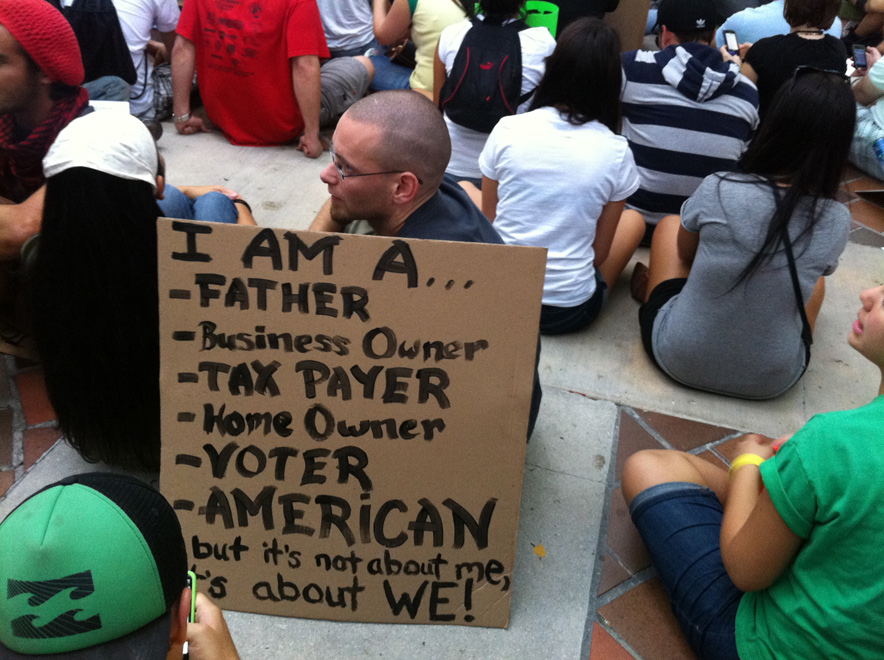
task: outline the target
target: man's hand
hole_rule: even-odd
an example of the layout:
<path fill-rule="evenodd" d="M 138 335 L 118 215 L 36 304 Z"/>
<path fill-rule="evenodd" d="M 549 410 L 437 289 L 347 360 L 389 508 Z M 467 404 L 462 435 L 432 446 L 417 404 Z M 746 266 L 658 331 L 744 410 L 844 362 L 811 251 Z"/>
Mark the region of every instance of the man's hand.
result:
<path fill-rule="evenodd" d="M 308 158 L 317 158 L 323 153 L 323 144 L 318 134 L 309 135 L 305 132 L 300 138 L 297 146 L 297 150 L 302 151 Z"/>
<path fill-rule="evenodd" d="M 202 118 L 192 115 L 187 121 L 174 124 L 179 134 L 188 135 L 201 132 L 211 132 L 211 129 L 207 126 Z"/>
<path fill-rule="evenodd" d="M 314 55 L 304 55 L 291 58 L 290 64 L 293 88 L 295 99 L 300 109 L 304 125 L 304 133 L 298 143 L 297 149 L 303 152 L 307 157 L 314 158 L 318 157 L 322 151 L 322 146 L 319 138 L 321 97 L 321 79 L 319 58 Z"/>
<path fill-rule="evenodd" d="M 187 640 L 189 644 L 189 655 L 194 660 L 240 660 L 221 610 L 211 599 L 201 593 L 196 594 L 196 603 L 195 622 L 187 623 Z"/>

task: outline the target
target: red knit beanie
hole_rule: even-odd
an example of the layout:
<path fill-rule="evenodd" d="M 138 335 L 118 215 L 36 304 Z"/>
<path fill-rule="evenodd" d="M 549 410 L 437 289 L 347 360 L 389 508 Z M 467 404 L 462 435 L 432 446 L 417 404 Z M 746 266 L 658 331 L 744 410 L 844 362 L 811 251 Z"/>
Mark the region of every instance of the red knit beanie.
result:
<path fill-rule="evenodd" d="M 80 51 L 76 37 L 70 25 L 61 13 L 45 0 L 0 0 L 0 22 L 19 43 L 23 50 L 32 58 L 51 81 L 77 86 L 83 82 L 84 70 Z"/>

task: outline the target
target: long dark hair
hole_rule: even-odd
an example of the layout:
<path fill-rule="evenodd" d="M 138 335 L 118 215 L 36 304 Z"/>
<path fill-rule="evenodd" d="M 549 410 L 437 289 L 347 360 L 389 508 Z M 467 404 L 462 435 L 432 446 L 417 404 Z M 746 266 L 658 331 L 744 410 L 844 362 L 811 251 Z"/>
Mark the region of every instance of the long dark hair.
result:
<path fill-rule="evenodd" d="M 160 433 L 159 404 L 159 352 L 156 219 L 160 214 L 151 186 L 143 181 L 131 181 L 79 166 L 52 176 L 47 181 L 42 228 L 34 264 L 29 274 L 30 307 L 33 332 L 43 364 L 47 389 L 60 426 L 70 443 L 88 460 L 99 460 L 118 465 L 156 469 L 159 463 Z"/>
<path fill-rule="evenodd" d="M 854 97 L 841 74 L 799 68 L 795 76 L 780 88 L 756 136 L 737 165 L 739 170 L 762 177 L 769 185 L 777 203 L 777 208 L 768 225 L 764 244 L 737 280 L 737 284 L 750 277 L 763 265 L 771 260 L 781 245 L 797 208 L 803 197 L 812 197 L 806 224 L 798 234 L 798 239 L 812 231 L 820 217 L 820 200 L 832 200 L 837 193 L 853 136 L 856 114 Z"/>
<path fill-rule="evenodd" d="M 456 0 L 457 4 L 461 7 L 466 14 L 468 18 L 472 19 L 475 15 L 475 1 L 467 0 Z"/>
<path fill-rule="evenodd" d="M 581 125 L 597 119 L 615 133 L 619 133 L 621 116 L 620 101 L 622 70 L 619 39 L 616 32 L 600 20 L 593 18 L 581 18 L 568 26 L 560 36 L 556 48 L 546 62 L 546 69 L 530 106 L 531 110 L 549 106 L 559 109 L 570 124 Z"/>

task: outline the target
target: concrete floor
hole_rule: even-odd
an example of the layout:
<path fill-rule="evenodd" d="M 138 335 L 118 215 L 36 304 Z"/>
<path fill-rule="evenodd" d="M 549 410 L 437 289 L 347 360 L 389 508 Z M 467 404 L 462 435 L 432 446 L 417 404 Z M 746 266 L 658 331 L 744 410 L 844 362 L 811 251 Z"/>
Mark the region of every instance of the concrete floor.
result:
<path fill-rule="evenodd" d="M 617 487 L 622 456 L 640 446 L 681 446 L 727 461 L 726 443 L 739 431 L 760 431 L 774 434 L 797 428 L 817 412 L 859 405 L 871 399 L 877 385 L 874 371 L 845 348 L 845 336 L 856 314 L 859 289 L 884 283 L 884 214 L 854 197 L 855 187 L 873 184 L 854 171 L 846 174 L 843 194 L 859 220 L 839 269 L 832 278 L 815 337 L 813 363 L 801 383 L 785 395 L 771 402 L 744 402 L 688 390 L 667 380 L 647 361 L 638 339 L 637 306 L 621 281 L 597 325 L 571 336 L 544 338 L 540 370 L 545 393 L 543 407 L 526 459 L 510 627 L 504 630 L 443 626 L 352 624 L 229 613 L 230 627 L 244 660 L 307 658 L 457 658 L 668 659 L 686 657 L 652 574 L 642 562 L 640 545 L 629 533 Z M 251 204 L 260 225 L 305 230 L 327 196 L 318 174 L 330 161 L 327 153 L 312 162 L 291 147 L 247 148 L 230 146 L 219 133 L 182 137 L 168 123 L 160 147 L 167 161 L 168 181 L 173 184 L 223 184 L 240 192 Z M 10 409 L 10 458 L 5 460 L 0 440 L 0 520 L 28 494 L 64 475 L 92 468 L 52 434 L 52 412 L 35 413 L 31 390 L 40 388 L 38 367 L 8 360 L 5 365 L 10 388 L 0 396 Z M 30 447 L 28 437 L 43 437 L 39 451 Z M 543 559 L 532 548 L 539 543 L 547 549 Z M 140 475 L 155 482 L 157 475 Z"/>

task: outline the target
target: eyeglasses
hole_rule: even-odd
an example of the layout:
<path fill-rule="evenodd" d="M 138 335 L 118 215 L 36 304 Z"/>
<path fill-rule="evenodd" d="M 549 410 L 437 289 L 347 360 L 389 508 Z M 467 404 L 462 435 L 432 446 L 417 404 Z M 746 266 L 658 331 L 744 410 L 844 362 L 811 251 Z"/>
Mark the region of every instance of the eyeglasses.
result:
<path fill-rule="evenodd" d="M 810 65 L 799 65 L 793 70 L 792 79 L 794 80 L 807 74 L 815 73 L 832 75 L 844 82 L 849 82 L 851 79 L 842 72 L 835 70 L 818 68 Z"/>
<path fill-rule="evenodd" d="M 340 166 L 336 161 L 335 153 L 333 143 L 329 147 L 329 152 L 332 159 L 332 163 L 337 171 L 342 181 L 348 178 L 371 176 L 377 175 L 405 173 L 405 170 L 388 171 L 365 173 L 357 173 L 345 174 Z M 422 181 L 421 178 L 415 175 L 419 184 L 422 185 Z"/>

